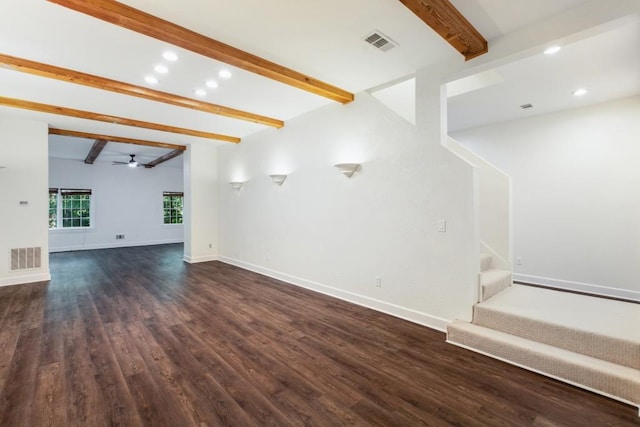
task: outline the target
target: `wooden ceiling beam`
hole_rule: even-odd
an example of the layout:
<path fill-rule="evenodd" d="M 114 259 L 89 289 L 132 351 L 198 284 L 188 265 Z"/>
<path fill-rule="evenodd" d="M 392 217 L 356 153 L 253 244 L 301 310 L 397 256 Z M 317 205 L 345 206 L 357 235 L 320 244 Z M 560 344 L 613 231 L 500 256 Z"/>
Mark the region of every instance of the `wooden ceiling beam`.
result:
<path fill-rule="evenodd" d="M 110 142 L 124 143 L 145 146 L 164 148 L 182 151 L 186 150 L 186 146 L 182 145 L 165 143 L 124 137 L 91 133 L 55 128 L 49 128 L 49 135 L 56 135 L 73 137 L 91 139 L 98 139 Z"/>
<path fill-rule="evenodd" d="M 96 139 L 92 147 L 84 161 L 85 164 L 93 164 L 106 145 L 107 145 L 108 141 L 101 139 Z"/>
<path fill-rule="evenodd" d="M 345 104 L 353 101 L 354 95 L 346 91 L 285 67 L 223 43 L 175 24 L 113 0 L 48 0 L 49 2 L 57 4 L 162 41 L 228 64 L 275 80 Z"/>
<path fill-rule="evenodd" d="M 174 150 L 144 165 L 147 168 L 152 168 L 162 163 L 174 158 L 183 154 L 183 150 Z"/>
<path fill-rule="evenodd" d="M 0 97 L 0 105 L 16 108 L 24 109 L 52 114 L 61 115 L 128 126 L 143 128 L 204 138 L 235 143 L 242 141 L 237 137 L 172 126 L 126 118 L 79 110 L 58 106 L 5 97 Z"/>
<path fill-rule="evenodd" d="M 283 127 L 284 121 L 210 103 L 196 100 L 172 94 L 97 76 L 21 58 L 0 54 L 0 66 L 13 70 L 72 83 L 137 97 L 149 100 L 197 110 L 236 119 L 247 121 L 277 128 Z"/>
<path fill-rule="evenodd" d="M 460 12 L 455 7 L 449 0 L 398 0 L 402 3 L 458 51 L 468 60 L 488 52 L 488 44 L 486 40 Z"/>

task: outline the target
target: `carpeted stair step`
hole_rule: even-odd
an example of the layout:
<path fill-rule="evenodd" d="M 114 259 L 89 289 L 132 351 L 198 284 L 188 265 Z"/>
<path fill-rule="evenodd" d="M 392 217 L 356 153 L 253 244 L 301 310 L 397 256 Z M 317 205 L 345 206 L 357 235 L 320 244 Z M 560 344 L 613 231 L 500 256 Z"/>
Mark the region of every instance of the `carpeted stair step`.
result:
<path fill-rule="evenodd" d="M 612 300 L 520 285 L 514 285 L 490 299 L 474 306 L 473 324 L 593 357 L 640 370 L 640 305 Z"/>
<path fill-rule="evenodd" d="M 480 271 L 483 272 L 490 269 L 493 257 L 491 256 L 493 255 L 483 253 L 480 257 Z"/>
<path fill-rule="evenodd" d="M 508 287 L 512 284 L 512 274 L 510 270 L 490 269 L 480 273 L 481 301 L 485 301 Z"/>
<path fill-rule="evenodd" d="M 636 406 L 640 406 L 640 370 L 574 352 L 462 321 L 450 323 L 447 329 L 447 342 L 499 359 L 504 361 L 599 393 Z"/>

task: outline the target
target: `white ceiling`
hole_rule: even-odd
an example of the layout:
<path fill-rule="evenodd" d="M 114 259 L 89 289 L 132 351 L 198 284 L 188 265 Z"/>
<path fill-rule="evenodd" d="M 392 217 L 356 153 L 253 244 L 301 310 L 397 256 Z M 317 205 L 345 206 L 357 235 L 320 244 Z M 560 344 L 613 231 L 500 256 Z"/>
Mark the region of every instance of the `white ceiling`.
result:
<path fill-rule="evenodd" d="M 476 28 L 485 38 L 489 41 L 559 13 L 586 1 L 587 0 L 450 0 L 456 7 Z"/>
<path fill-rule="evenodd" d="M 468 128 L 586 106 L 640 94 L 640 23 L 635 23 L 566 45 L 555 55 L 545 55 L 541 53 L 491 70 L 502 78 L 501 82 L 448 99 L 448 130 L 452 132 Z M 580 98 L 572 95 L 577 88 L 584 88 L 589 92 Z M 532 104 L 534 108 L 520 109 L 522 104 Z"/>
<path fill-rule="evenodd" d="M 409 76 L 417 69 L 442 61 L 463 58 L 397 0 L 326 0 L 322 2 L 306 2 L 298 0 L 183 0 L 178 3 L 174 0 L 123 0 L 124 3 L 354 93 Z M 42 0 L 1 0 L 0 5 L 0 53 L 11 55 L 144 86 L 144 76 L 151 73 L 156 64 L 165 63 L 171 71 L 153 88 L 194 98 L 193 90 L 212 78 L 219 82 L 219 88 L 209 91 L 206 101 L 276 118 L 286 121 L 332 101 L 238 69 Z M 129 118 L 241 137 L 263 130 L 264 126 L 8 70 L 0 68 L 0 95 Z M 490 40 L 576 5 L 579 0 L 452 0 L 462 13 Z M 0 114 L 46 121 L 52 127 L 171 143 L 188 144 L 201 138 L 68 117 L 0 107 Z M 51 137 L 50 156 L 84 159 L 91 142 L 62 137 Z M 373 30 L 379 30 L 397 42 L 399 46 L 383 54 L 361 39 Z M 144 147 L 110 143 L 98 160 L 111 161 L 109 156 L 150 153 L 154 151 Z M 166 49 L 174 50 L 180 58 L 176 63 L 167 63 L 161 56 Z M 227 81 L 216 75 L 221 68 L 231 69 L 233 77 Z M 513 103 L 520 104 L 525 95 L 514 91 Z M 167 151 L 160 149 L 154 155 Z"/>

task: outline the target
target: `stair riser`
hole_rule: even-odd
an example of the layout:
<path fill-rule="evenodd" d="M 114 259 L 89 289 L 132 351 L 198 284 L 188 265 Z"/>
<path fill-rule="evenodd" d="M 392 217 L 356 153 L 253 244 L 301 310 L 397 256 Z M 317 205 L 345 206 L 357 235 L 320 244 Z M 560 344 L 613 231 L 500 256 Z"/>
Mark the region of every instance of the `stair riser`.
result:
<path fill-rule="evenodd" d="M 504 277 L 488 279 L 486 275 L 480 274 L 480 280 L 482 296 L 481 301 L 485 301 L 508 287 L 512 284 L 512 274 L 505 274 Z"/>
<path fill-rule="evenodd" d="M 569 383 L 590 390 L 635 406 L 640 406 L 640 371 L 637 376 L 625 375 L 617 375 L 587 366 L 577 365 L 561 358 L 557 358 L 552 355 L 535 352 L 530 349 L 511 345 L 501 341 L 496 341 L 483 336 L 477 336 L 468 331 L 460 330 L 449 326 L 447 334 L 447 341 L 451 343 L 501 360 Z"/>
<path fill-rule="evenodd" d="M 480 256 L 480 260 L 481 272 L 487 270 L 491 267 L 492 261 L 492 257 L 493 256 L 484 254 Z"/>
<path fill-rule="evenodd" d="M 561 348 L 636 369 L 640 369 L 640 345 L 603 335 L 568 328 L 557 325 L 504 313 L 481 306 L 474 306 L 473 323 L 480 326 Z"/>

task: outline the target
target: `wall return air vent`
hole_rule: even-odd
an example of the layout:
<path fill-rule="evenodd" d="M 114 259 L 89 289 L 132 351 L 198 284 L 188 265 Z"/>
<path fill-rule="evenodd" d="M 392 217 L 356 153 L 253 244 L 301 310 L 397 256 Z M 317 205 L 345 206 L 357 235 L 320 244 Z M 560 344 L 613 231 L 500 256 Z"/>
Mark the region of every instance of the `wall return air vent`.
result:
<path fill-rule="evenodd" d="M 41 247 L 32 247 L 30 248 L 15 248 L 10 250 L 10 270 L 13 271 L 41 268 Z"/>
<path fill-rule="evenodd" d="M 398 45 L 393 40 L 377 30 L 364 37 L 364 41 L 382 51 L 386 52 L 392 49 Z"/>

